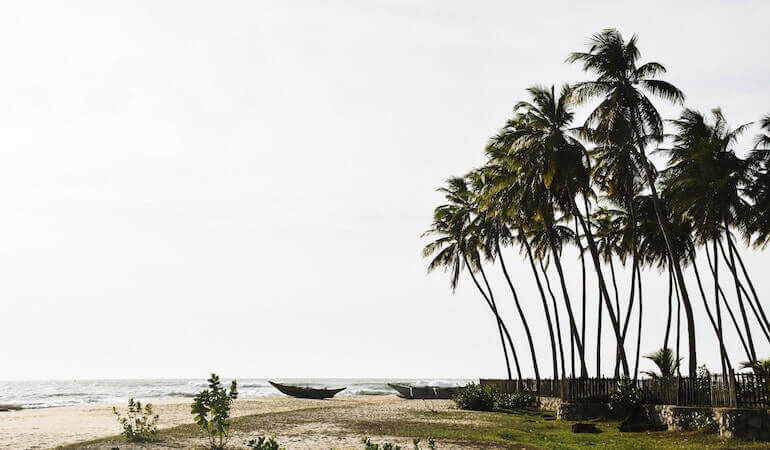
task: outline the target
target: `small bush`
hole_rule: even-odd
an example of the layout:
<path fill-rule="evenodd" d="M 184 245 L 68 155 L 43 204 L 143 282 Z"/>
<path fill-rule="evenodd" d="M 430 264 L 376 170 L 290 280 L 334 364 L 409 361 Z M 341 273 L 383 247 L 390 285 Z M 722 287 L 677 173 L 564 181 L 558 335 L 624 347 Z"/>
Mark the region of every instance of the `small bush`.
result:
<path fill-rule="evenodd" d="M 535 403 L 535 395 L 530 391 L 524 390 L 514 394 L 498 393 L 496 400 L 497 407 L 503 409 L 516 409 L 525 408 L 531 406 Z"/>
<path fill-rule="evenodd" d="M 122 429 L 121 433 L 128 441 L 137 442 L 150 440 L 154 438 L 157 433 L 157 423 L 159 416 L 153 413 L 152 405 L 149 403 L 143 408 L 141 402 L 135 401 L 131 397 L 128 402 L 128 409 L 127 416 L 122 416 L 114 406 L 113 413 L 117 416 Z"/>
<path fill-rule="evenodd" d="M 704 413 L 696 411 L 682 418 L 679 425 L 688 430 L 693 430 L 705 433 L 716 433 L 719 431 L 718 424 L 711 414 Z"/>
<path fill-rule="evenodd" d="M 486 386 L 478 385 L 474 383 L 470 383 L 459 391 L 453 399 L 459 409 L 479 411 L 490 411 L 494 409 L 496 405 L 497 398 L 499 394 L 496 388 L 492 386 Z"/>
<path fill-rule="evenodd" d="M 230 412 L 232 401 L 238 397 L 236 380 L 232 381 L 229 392 L 221 384 L 219 378 L 216 374 L 212 374 L 208 381 L 209 387 L 195 395 L 190 413 L 195 414 L 194 421 L 206 432 L 210 445 L 210 450 L 223 450 L 229 438 Z"/>
<path fill-rule="evenodd" d="M 608 407 L 613 413 L 619 416 L 629 416 L 635 414 L 640 410 L 642 402 L 641 392 L 637 385 L 631 379 L 624 377 L 618 381 L 616 386 L 609 398 Z"/>
<path fill-rule="evenodd" d="M 380 444 L 374 443 L 368 437 L 364 437 L 360 440 L 364 445 L 364 450 L 400 450 L 403 448 L 401 446 L 388 442 Z M 421 450 L 420 443 L 421 441 L 418 437 L 413 440 L 413 450 Z M 428 445 L 428 449 L 433 450 L 437 448 L 434 440 L 429 438 Z"/>
<path fill-rule="evenodd" d="M 256 450 L 286 450 L 282 447 L 280 447 L 274 437 L 267 438 L 263 436 L 259 436 L 257 439 L 253 439 L 248 441 L 247 446 L 249 449 Z"/>

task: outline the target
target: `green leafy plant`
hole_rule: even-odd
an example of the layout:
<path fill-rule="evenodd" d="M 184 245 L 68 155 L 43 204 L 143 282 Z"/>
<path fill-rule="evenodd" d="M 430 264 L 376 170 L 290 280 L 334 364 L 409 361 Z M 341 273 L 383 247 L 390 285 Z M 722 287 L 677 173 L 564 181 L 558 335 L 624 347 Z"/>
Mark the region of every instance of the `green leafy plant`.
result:
<path fill-rule="evenodd" d="M 364 450 L 400 450 L 403 448 L 401 446 L 388 442 L 380 444 L 372 442 L 369 437 L 362 437 L 361 441 L 364 445 Z M 417 438 L 413 438 L 413 450 L 420 450 L 423 448 L 420 445 L 421 439 Z M 428 450 L 435 450 L 437 447 L 435 442 L 433 439 L 429 439 L 428 444 Z"/>
<path fill-rule="evenodd" d="M 713 415 L 705 413 L 699 412 L 694 412 L 691 416 L 690 420 L 689 427 L 695 430 L 706 433 L 716 433 L 720 430 L 718 424 L 714 418 Z"/>
<path fill-rule="evenodd" d="M 498 393 L 496 399 L 496 407 L 503 409 L 516 409 L 525 408 L 533 405 L 536 399 L 535 395 L 531 391 L 523 390 L 513 394 L 503 393 Z"/>
<path fill-rule="evenodd" d="M 490 411 L 494 409 L 496 405 L 496 401 L 499 394 L 497 389 L 492 386 L 484 386 L 474 383 L 470 383 L 460 390 L 452 399 L 460 409 L 479 411 Z"/>
<path fill-rule="evenodd" d="M 248 449 L 259 450 L 284 450 L 284 448 L 279 446 L 278 442 L 276 441 L 274 437 L 267 438 L 263 436 L 259 436 L 257 439 L 253 439 L 248 441 L 246 445 Z"/>
<path fill-rule="evenodd" d="M 627 377 L 622 377 L 617 383 L 609 398 L 608 407 L 613 413 L 619 416 L 628 416 L 638 412 L 642 403 L 642 398 L 640 390 L 634 381 Z"/>
<path fill-rule="evenodd" d="M 232 381 L 229 392 L 222 385 L 218 376 L 212 373 L 208 381 L 208 388 L 195 395 L 190 413 L 194 415 L 194 420 L 205 432 L 208 438 L 211 450 L 223 450 L 229 438 L 230 412 L 232 401 L 238 397 L 236 380 Z"/>
<path fill-rule="evenodd" d="M 121 433 L 128 441 L 137 442 L 150 440 L 154 438 L 157 433 L 157 423 L 159 416 L 153 412 L 152 406 L 149 402 L 143 408 L 141 402 L 135 401 L 131 397 L 128 402 L 128 411 L 126 417 L 118 412 L 117 408 L 113 407 L 113 412 L 117 417 L 122 429 Z"/>

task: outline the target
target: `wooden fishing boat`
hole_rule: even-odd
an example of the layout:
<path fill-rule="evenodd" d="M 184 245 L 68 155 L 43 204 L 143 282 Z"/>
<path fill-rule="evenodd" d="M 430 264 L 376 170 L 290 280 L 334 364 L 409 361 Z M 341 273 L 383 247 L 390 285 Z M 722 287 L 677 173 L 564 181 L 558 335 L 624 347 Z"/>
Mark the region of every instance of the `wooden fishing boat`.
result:
<path fill-rule="evenodd" d="M 408 399 L 450 399 L 458 393 L 461 387 L 450 387 L 428 386 L 415 386 L 404 384 L 389 383 L 388 386 L 397 391 L 399 396 L 400 397 Z"/>
<path fill-rule="evenodd" d="M 322 389 L 281 384 L 272 381 L 268 381 L 270 384 L 281 392 L 289 396 L 300 398 L 319 399 L 324 399 L 332 397 L 347 388 L 346 387 L 331 389 L 322 388 Z"/>

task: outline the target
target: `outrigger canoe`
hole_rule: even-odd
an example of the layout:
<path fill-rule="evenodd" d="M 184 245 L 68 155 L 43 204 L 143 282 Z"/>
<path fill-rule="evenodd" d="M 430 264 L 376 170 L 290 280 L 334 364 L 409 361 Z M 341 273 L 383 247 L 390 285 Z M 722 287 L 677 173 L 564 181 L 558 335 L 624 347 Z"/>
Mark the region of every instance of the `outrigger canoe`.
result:
<path fill-rule="evenodd" d="M 345 387 L 334 389 L 322 389 L 287 385 L 274 382 L 268 381 L 271 385 L 281 392 L 289 396 L 300 398 L 319 399 L 324 399 L 332 397 L 347 388 Z"/>
<path fill-rule="evenodd" d="M 461 387 L 449 387 L 427 386 L 413 386 L 405 384 L 394 384 L 396 383 L 387 385 L 398 392 L 399 397 L 410 399 L 450 399 L 458 393 Z"/>

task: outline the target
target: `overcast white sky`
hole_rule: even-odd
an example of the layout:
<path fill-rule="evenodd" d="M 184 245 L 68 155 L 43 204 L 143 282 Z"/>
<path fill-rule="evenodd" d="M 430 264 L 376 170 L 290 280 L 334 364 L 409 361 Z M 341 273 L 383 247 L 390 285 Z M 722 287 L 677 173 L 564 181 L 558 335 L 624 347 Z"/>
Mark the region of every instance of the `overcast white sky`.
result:
<path fill-rule="evenodd" d="M 4 2 L 0 8 L 0 325 L 3 334 L 0 379 L 70 378 L 202 377 L 213 371 L 232 377 L 492 377 L 505 375 L 493 320 L 466 278 L 453 296 L 443 273 L 426 276 L 420 238 L 440 197 L 434 190 L 448 176 L 461 174 L 483 161 L 482 148 L 531 84 L 576 81 L 586 77 L 576 67 L 562 63 L 570 51 L 583 49 L 588 36 L 608 26 L 639 35 L 643 58 L 663 62 L 670 70 L 668 78 L 686 92 L 689 106 L 704 110 L 720 105 L 733 125 L 754 120 L 770 111 L 770 58 L 766 50 L 768 1 L 618 2 L 281 1 L 208 2 L 186 1 Z M 540 302 L 527 266 L 513 253 L 508 258 L 538 335 L 542 372 L 551 371 Z M 664 280 L 647 272 L 644 353 L 662 344 Z M 698 304 L 701 359 L 716 368 L 717 348 Z M 765 253 L 748 257 L 760 294 L 770 295 Z M 521 339 L 509 294 L 496 274 L 497 294 L 517 338 Z M 565 261 L 577 293 L 578 263 L 569 254 Z M 523 364 L 529 366 L 525 343 L 520 339 Z M 757 338 L 763 356 L 770 352 L 768 344 Z M 591 314 L 596 314 L 596 295 L 591 291 Z M 670 117 L 677 110 L 661 108 Z"/>

